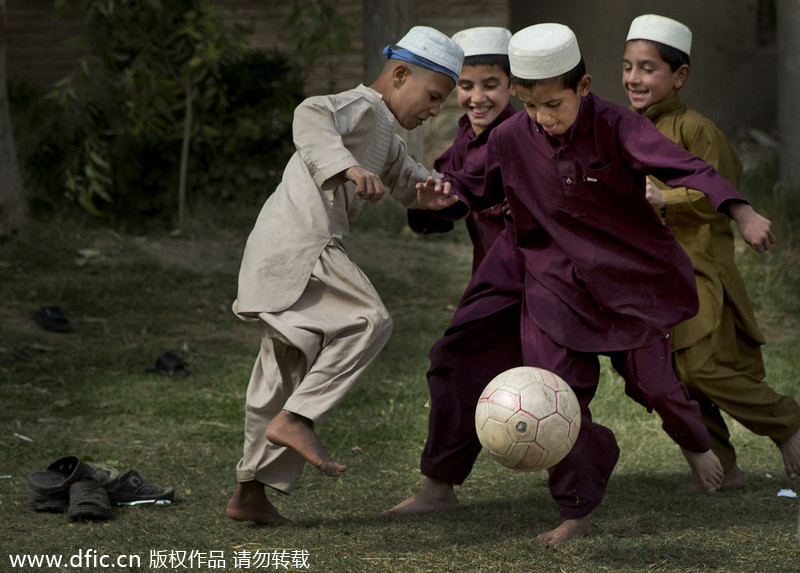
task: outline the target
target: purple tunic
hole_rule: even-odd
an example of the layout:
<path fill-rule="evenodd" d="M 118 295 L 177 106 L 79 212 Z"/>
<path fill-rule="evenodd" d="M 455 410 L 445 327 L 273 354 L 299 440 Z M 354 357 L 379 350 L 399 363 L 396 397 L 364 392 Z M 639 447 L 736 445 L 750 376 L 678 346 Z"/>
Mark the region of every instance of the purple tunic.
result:
<path fill-rule="evenodd" d="M 468 476 L 481 449 L 475 429 L 474 416 L 479 396 L 488 382 L 499 373 L 509 368 L 521 365 L 520 330 L 523 266 L 513 240 L 513 227 L 509 219 L 495 209 L 471 212 L 466 222 L 473 245 L 473 275 L 467 291 L 460 301 L 450 326 L 430 351 L 430 367 L 427 374 L 430 397 L 429 432 L 421 458 L 422 474 L 447 483 L 461 484 Z M 442 173 L 462 170 L 468 161 L 484 162 L 486 145 L 490 131 L 514 114 L 514 109 L 509 104 L 487 130 L 476 137 L 466 115 L 460 119 L 457 137 L 452 146 L 436 160 L 435 168 Z M 409 226 L 417 233 L 446 232 L 453 228 L 452 218 L 447 216 L 450 210 L 438 211 L 408 211 Z"/>
<path fill-rule="evenodd" d="M 472 209 L 484 209 L 507 197 L 517 235 L 517 242 L 526 261 L 525 294 L 527 307 L 534 311 L 527 317 L 559 345 L 585 352 L 603 352 L 643 347 L 665 336 L 674 325 L 696 314 L 698 303 L 691 261 L 645 199 L 645 174 L 651 174 L 673 187 L 680 185 L 704 191 L 716 209 L 727 200 L 746 200 L 709 165 L 664 137 L 646 118 L 590 94 L 582 100 L 580 111 L 566 142 L 561 143 L 547 135 L 524 113 L 517 114 L 493 130 L 487 142 L 485 164 L 470 162 L 463 171 L 446 173 L 460 199 Z"/>
<path fill-rule="evenodd" d="M 671 368 L 668 328 L 696 312 L 697 299 L 691 262 L 644 197 L 645 173 L 707 191 L 715 208 L 727 200 L 745 200 L 706 164 L 662 136 L 651 124 L 627 110 L 590 95 L 584 99 L 576 121 L 564 144 L 545 135 L 524 113 L 513 116 L 492 132 L 486 146 L 485 164 L 469 164 L 460 172 L 449 174 L 462 201 L 479 210 L 507 195 L 519 249 L 512 251 L 513 233 L 502 234 L 472 279 L 447 334 L 438 345 L 441 368 L 428 373 L 433 398 L 436 380 L 442 403 L 448 398 L 447 385 L 462 385 L 460 408 L 466 412 L 475 396 L 470 373 L 451 365 L 465 346 L 471 334 L 515 327 L 509 314 L 519 309 L 522 364 L 551 370 L 569 382 L 578 397 L 582 415 L 581 433 L 568 456 L 549 470 L 550 491 L 565 519 L 585 517 L 600 503 L 620 452 L 612 431 L 593 421 L 589 407 L 599 380 L 598 354 L 606 354 L 625 381 L 626 395 L 661 416 L 665 432 L 682 447 L 695 452 L 707 451 L 711 444 L 697 407 Z M 442 481 L 464 479 L 474 459 L 467 433 L 458 440 L 432 439 L 435 420 L 439 436 L 456 414 L 440 407 L 444 415 L 431 418 L 431 432 L 422 457 L 424 474 Z M 496 365 L 504 368 L 518 359 L 513 351 Z M 506 245 L 501 258 L 493 254 Z"/>
<path fill-rule="evenodd" d="M 485 162 L 485 145 L 492 130 L 515 113 L 514 107 L 508 104 L 489 127 L 476 136 L 467 115 L 461 116 L 458 122 L 458 130 L 453 144 L 434 161 L 434 169 L 441 173 L 450 173 L 462 170 L 468 161 L 481 164 Z M 466 227 L 473 245 L 473 258 L 472 271 L 475 271 L 498 236 L 509 220 L 494 205 L 484 210 L 470 212 L 466 219 Z M 447 232 L 453 229 L 453 218 L 447 216 L 447 212 L 408 210 L 408 225 L 415 233 L 422 234 L 438 232 Z"/>

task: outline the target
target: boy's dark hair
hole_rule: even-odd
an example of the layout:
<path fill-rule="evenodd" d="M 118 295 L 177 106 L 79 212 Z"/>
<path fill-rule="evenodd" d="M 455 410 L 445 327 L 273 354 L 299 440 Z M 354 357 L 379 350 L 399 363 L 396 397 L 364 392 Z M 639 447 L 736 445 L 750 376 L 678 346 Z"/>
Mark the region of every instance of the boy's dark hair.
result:
<path fill-rule="evenodd" d="M 560 82 L 563 88 L 577 91 L 581 79 L 586 73 L 586 66 L 582 56 L 579 63 L 571 70 L 553 78 L 539 79 L 527 79 L 521 78 L 511 75 L 512 84 L 529 89 L 542 85 L 556 82 Z"/>
<path fill-rule="evenodd" d="M 511 77 L 509 59 L 507 55 L 499 54 L 480 54 L 465 57 L 463 61 L 463 66 L 471 66 L 486 65 L 491 66 L 495 65 L 501 68 L 507 76 Z"/>
<path fill-rule="evenodd" d="M 681 50 L 665 44 L 652 40 L 646 40 L 641 40 L 649 43 L 656 47 L 662 60 L 663 60 L 670 65 L 671 71 L 675 71 L 683 65 L 690 66 L 690 56 Z"/>

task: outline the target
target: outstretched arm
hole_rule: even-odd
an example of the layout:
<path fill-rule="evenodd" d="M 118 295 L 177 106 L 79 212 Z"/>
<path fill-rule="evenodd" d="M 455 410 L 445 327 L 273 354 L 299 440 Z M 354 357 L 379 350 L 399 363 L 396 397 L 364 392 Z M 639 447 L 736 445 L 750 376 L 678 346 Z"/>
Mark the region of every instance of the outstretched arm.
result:
<path fill-rule="evenodd" d="M 451 185 L 449 182 L 444 182 L 440 179 L 436 179 L 428 176 L 427 180 L 416 185 L 418 201 L 424 208 L 432 210 L 440 210 L 448 207 L 454 204 L 459 200 L 458 197 L 450 195 Z"/>
<path fill-rule="evenodd" d="M 773 230 L 771 221 L 756 212 L 751 205 L 745 202 L 737 201 L 731 201 L 727 207 L 731 217 L 736 223 L 740 233 L 745 242 L 758 253 L 762 253 L 767 250 L 776 243 L 776 238 Z"/>

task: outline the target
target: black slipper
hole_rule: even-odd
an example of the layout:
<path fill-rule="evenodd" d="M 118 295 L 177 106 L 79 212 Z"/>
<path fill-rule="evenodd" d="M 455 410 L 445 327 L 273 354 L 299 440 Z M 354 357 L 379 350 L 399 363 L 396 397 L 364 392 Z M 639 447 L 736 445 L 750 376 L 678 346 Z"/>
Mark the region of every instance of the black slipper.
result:
<path fill-rule="evenodd" d="M 68 506 L 70 488 L 73 483 L 86 479 L 91 479 L 95 474 L 95 470 L 85 463 L 80 461 L 77 456 L 67 456 L 54 461 L 47 469 L 33 472 L 29 474 L 26 480 L 26 488 L 29 494 L 29 508 L 34 511 L 61 512 Z"/>
<path fill-rule="evenodd" d="M 170 350 L 159 356 L 155 363 L 147 366 L 145 370 L 150 373 L 158 373 L 170 376 L 186 376 L 191 373 L 186 367 L 186 363 L 182 354 L 175 350 Z"/>
<path fill-rule="evenodd" d="M 72 520 L 103 520 L 111 518 L 111 504 L 107 493 L 103 486 L 98 483 L 93 479 L 83 479 L 75 482 L 71 484 L 69 492 L 69 506 L 67 512 L 68 517 Z"/>
<path fill-rule="evenodd" d="M 64 313 L 60 307 L 56 306 L 42 307 L 33 314 L 33 318 L 43 329 L 56 332 L 69 332 L 73 330 L 74 326 L 72 322 Z"/>

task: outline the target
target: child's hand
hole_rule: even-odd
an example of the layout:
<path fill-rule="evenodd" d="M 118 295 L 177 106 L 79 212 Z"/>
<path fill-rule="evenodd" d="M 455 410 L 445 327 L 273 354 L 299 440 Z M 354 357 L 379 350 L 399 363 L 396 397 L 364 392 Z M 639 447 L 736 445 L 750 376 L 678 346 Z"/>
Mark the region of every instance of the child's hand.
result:
<path fill-rule="evenodd" d="M 492 207 L 493 210 L 497 210 L 502 216 L 510 217 L 510 208 L 507 199 L 504 199 L 503 201 Z"/>
<path fill-rule="evenodd" d="M 356 194 L 359 198 L 370 201 L 373 205 L 382 198 L 385 193 L 385 188 L 379 176 L 359 166 L 354 166 L 349 168 L 345 172 L 345 177 L 349 180 L 356 184 Z"/>
<path fill-rule="evenodd" d="M 665 207 L 666 202 L 663 193 L 657 186 L 653 184 L 649 177 L 647 177 L 645 190 L 646 192 L 646 198 L 651 205 L 657 212 L 661 209 Z"/>
<path fill-rule="evenodd" d="M 416 185 L 418 201 L 424 208 L 432 210 L 440 210 L 450 206 L 458 201 L 458 197 L 449 195 L 451 187 L 450 182 L 444 182 L 440 179 L 436 180 L 432 177 L 428 177 L 426 181 Z"/>
<path fill-rule="evenodd" d="M 773 230 L 771 221 L 757 213 L 748 203 L 738 201 L 732 202 L 729 206 L 729 213 L 736 223 L 740 233 L 745 242 L 758 253 L 762 253 L 767 250 L 776 243 L 776 238 Z"/>

